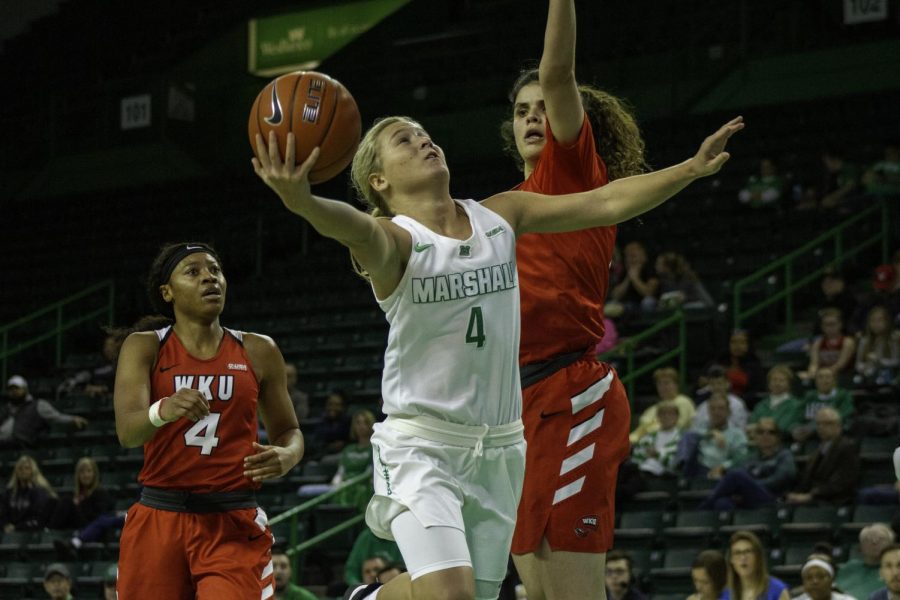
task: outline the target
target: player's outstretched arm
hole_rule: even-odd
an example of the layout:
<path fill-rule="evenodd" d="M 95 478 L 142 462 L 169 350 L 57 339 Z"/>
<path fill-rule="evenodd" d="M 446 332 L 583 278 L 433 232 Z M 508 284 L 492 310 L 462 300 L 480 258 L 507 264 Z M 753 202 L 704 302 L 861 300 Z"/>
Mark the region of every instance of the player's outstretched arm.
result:
<path fill-rule="evenodd" d="M 577 140 L 583 124 L 584 114 L 575 76 L 576 21 L 574 0 L 549 0 L 549 4 L 543 51 L 539 68 L 539 77 L 544 99 L 546 115 L 552 127 L 554 137 L 562 144 L 569 144 Z"/>
<path fill-rule="evenodd" d="M 342 202 L 315 196 L 311 192 L 308 174 L 314 166 L 319 154 L 317 147 L 301 165 L 295 165 L 295 139 L 292 133 L 288 134 L 285 159 L 282 161 L 274 132 L 270 132 L 268 145 L 257 133 L 257 154 L 260 158 L 253 158 L 252 163 L 256 173 L 281 199 L 286 208 L 309 222 L 321 235 L 332 238 L 348 247 L 361 266 L 368 272 L 374 281 L 398 279 L 405 267 L 402 257 L 409 255 L 409 247 L 404 254 L 398 246 L 403 244 L 403 239 L 397 239 L 400 229 Z"/>
<path fill-rule="evenodd" d="M 743 117 L 736 117 L 704 140 L 696 155 L 683 163 L 651 173 L 619 179 L 604 186 L 587 192 L 554 197 L 554 202 L 540 202 L 541 195 L 522 192 L 505 192 L 485 200 L 484 205 L 500 214 L 512 224 L 518 234 L 532 232 L 561 232 L 619 223 L 639 215 L 661 204 L 695 180 L 718 172 L 730 156 L 725 147 L 729 138 L 744 127 Z"/>

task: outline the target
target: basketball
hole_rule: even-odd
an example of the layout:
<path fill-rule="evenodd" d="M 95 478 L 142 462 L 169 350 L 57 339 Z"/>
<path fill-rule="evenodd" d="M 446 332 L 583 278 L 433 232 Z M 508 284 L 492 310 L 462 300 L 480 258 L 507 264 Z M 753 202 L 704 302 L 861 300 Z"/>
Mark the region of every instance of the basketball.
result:
<path fill-rule="evenodd" d="M 251 148 L 256 155 L 256 134 L 260 133 L 268 145 L 270 131 L 275 131 L 282 159 L 286 156 L 287 133 L 294 132 L 296 147 L 295 163 L 302 164 L 316 146 L 320 146 L 320 154 L 314 168 L 309 174 L 310 183 L 314 184 L 326 181 L 336 176 L 351 162 L 361 138 L 361 117 L 355 101 L 349 92 L 341 83 L 325 74 L 312 71 L 297 71 L 280 76 L 269 83 L 259 94 L 254 102 L 249 116 L 248 131 Z"/>

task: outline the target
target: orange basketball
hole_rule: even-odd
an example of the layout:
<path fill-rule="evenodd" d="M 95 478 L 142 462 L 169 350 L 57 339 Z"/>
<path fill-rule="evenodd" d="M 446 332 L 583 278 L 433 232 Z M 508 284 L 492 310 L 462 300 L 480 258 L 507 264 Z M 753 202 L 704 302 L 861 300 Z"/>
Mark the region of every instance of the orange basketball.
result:
<path fill-rule="evenodd" d="M 268 144 L 269 131 L 275 131 L 283 160 L 285 156 L 287 135 L 293 131 L 296 141 L 295 163 L 302 164 L 316 146 L 320 146 L 320 154 L 315 166 L 308 176 L 312 184 L 326 181 L 336 176 L 351 162 L 361 138 L 361 117 L 354 99 L 345 87 L 338 81 L 324 74 L 312 71 L 297 71 L 280 76 L 271 82 L 259 93 L 251 109 L 248 126 L 248 131 L 251 147 L 256 155 L 256 134 L 260 133 Z"/>

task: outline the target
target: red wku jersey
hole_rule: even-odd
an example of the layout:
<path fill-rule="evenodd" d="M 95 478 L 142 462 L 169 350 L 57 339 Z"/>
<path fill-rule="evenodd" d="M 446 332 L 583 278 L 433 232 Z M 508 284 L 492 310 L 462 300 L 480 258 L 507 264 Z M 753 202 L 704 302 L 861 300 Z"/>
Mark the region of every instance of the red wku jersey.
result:
<path fill-rule="evenodd" d="M 592 347 L 604 337 L 603 306 L 609 284 L 609 269 L 616 237 L 616 226 L 610 226 L 559 234 L 524 234 L 517 240 L 517 263 L 520 281 L 522 324 L 520 351 L 520 365 L 528 364 L 562 354 Z M 606 167 L 596 150 L 590 123 L 586 115 L 579 136 L 573 147 L 563 147 L 554 138 L 548 121 L 546 129 L 546 142 L 534 172 L 515 189 L 552 195 L 580 192 L 599 187 L 608 183 Z"/>
<path fill-rule="evenodd" d="M 183 387 L 197 389 L 205 394 L 210 403 L 210 415 L 195 423 L 185 417 L 161 427 L 144 446 L 144 465 L 138 478 L 143 485 L 161 488 L 185 490 L 201 493 L 259 488 L 243 474 L 243 458 L 254 453 L 252 442 L 257 441 L 257 406 L 259 385 L 243 345 L 242 333 L 226 329 L 217 355 L 209 359 L 197 359 L 188 353 L 170 326 L 156 332 L 160 339 L 157 362 L 151 374 L 151 401 L 170 396 Z"/>

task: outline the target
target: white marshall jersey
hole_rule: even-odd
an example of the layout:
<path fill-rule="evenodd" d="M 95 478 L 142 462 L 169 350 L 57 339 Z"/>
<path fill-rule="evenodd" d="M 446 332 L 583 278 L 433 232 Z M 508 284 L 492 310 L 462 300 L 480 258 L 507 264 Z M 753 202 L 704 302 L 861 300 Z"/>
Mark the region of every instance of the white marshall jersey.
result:
<path fill-rule="evenodd" d="M 390 325 L 382 387 L 385 413 L 396 417 L 424 415 L 460 424 L 496 426 L 513 422 L 521 417 L 521 392 L 518 363 L 520 320 L 515 253 L 515 232 L 505 219 L 472 200 L 456 200 L 468 216 L 473 233 L 467 241 L 444 237 L 405 215 L 394 217 L 393 222 L 410 232 L 412 239 L 411 253 L 405 272 L 393 293 L 379 303 Z"/>

